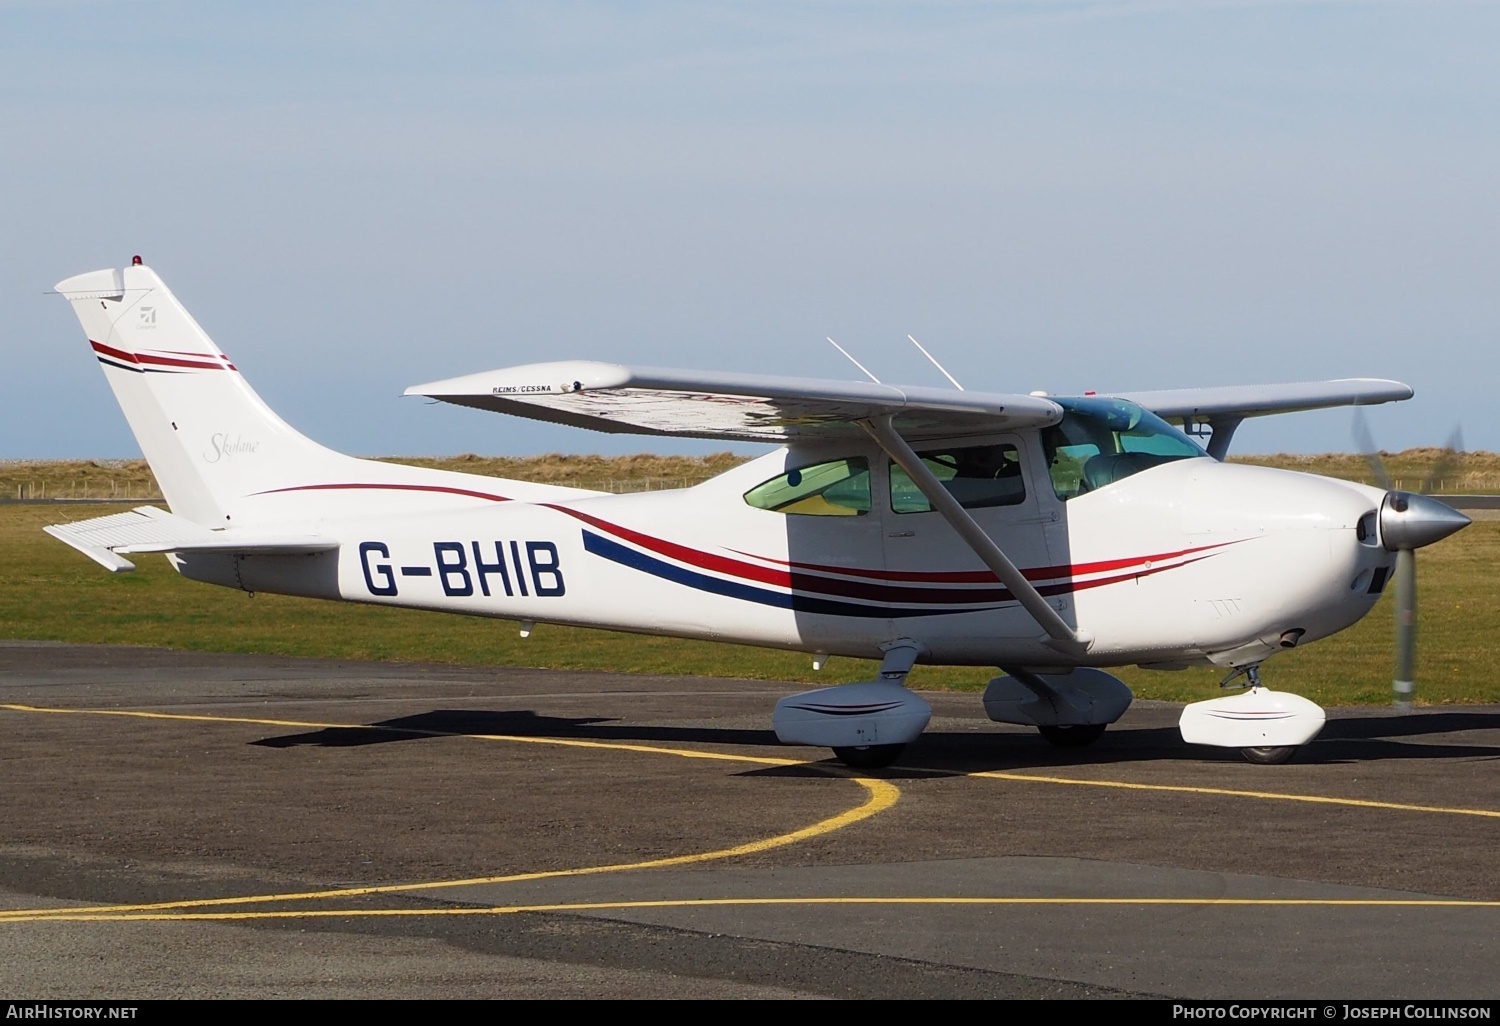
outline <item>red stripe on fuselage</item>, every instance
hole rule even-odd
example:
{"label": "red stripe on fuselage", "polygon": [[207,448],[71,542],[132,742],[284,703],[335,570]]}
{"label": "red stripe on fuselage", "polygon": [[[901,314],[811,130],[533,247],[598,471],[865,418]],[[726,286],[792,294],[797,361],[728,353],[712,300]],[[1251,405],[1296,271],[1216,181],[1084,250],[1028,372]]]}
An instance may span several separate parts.
{"label": "red stripe on fuselage", "polygon": [[354,483],[328,483],[280,488],[252,494],[263,495],[305,491],[346,490],[382,490],[411,491],[450,494],[501,502],[511,501],[508,497],[496,494],[445,486],[406,484]]}
{"label": "red stripe on fuselage", "polygon": [[[952,584],[997,584],[999,579],[989,570],[965,571],[899,571],[855,568],[782,560],[740,552],[740,554],[788,566],[825,573],[881,580]],[[1142,557],[1131,557],[1077,564],[1068,564],[1022,569],[1023,576],[1032,582],[1107,572],[1142,563],[1173,559],[1222,547],[1227,543],[1218,543]]]}
{"label": "red stripe on fuselage", "polygon": [[[714,554],[644,534],[561,505],[543,504],[655,553],[697,567],[739,578],[790,589],[882,602],[974,603],[1015,600],[1010,590],[1001,587],[978,589],[927,588],[876,584],[832,578],[762,566]],[[1141,570],[1098,581],[1076,583],[1070,580],[1038,589],[1044,594],[1059,594],[1150,575],[1188,563],[1153,568],[1145,565],[1222,546],[1206,546],[1179,552],[1095,562],[1077,566],[1038,568],[1022,572],[1030,579],[1045,580],[1140,566]],[[978,579],[980,583],[998,585],[998,579],[987,571]],[[862,576],[876,572],[830,568],[833,572]]]}

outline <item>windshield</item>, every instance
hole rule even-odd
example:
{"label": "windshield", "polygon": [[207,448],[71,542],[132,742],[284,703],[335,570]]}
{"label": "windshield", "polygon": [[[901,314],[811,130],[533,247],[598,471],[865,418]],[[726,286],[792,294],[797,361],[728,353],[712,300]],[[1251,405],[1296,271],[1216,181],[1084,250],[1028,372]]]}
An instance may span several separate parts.
{"label": "windshield", "polygon": [[1067,500],[1164,463],[1206,456],[1205,452],[1184,433],[1135,403],[1115,398],[1053,398],[1065,411],[1062,422],[1042,431],[1043,448],[1057,497]]}

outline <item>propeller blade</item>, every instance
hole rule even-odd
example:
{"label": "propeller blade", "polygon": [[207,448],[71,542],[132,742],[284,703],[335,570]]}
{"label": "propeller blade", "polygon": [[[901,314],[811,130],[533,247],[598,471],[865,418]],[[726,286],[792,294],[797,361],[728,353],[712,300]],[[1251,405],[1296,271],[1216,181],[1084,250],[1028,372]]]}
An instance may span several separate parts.
{"label": "propeller blade", "polygon": [[1413,672],[1417,624],[1415,554],[1409,547],[1397,551],[1394,574],[1395,596],[1395,625],[1396,659],[1393,685],[1395,704],[1400,708],[1409,708],[1414,698],[1414,676]]}
{"label": "propeller blade", "polygon": [[1463,452],[1463,441],[1461,425],[1455,427],[1438,459],[1429,470],[1424,480],[1422,493],[1429,495],[1441,487],[1443,482],[1451,475]]}
{"label": "propeller blade", "polygon": [[1365,458],[1378,485],[1388,492],[1393,489],[1392,480],[1386,468],[1370,432],[1365,418],[1358,406],[1354,407],[1353,432],[1356,447]]}

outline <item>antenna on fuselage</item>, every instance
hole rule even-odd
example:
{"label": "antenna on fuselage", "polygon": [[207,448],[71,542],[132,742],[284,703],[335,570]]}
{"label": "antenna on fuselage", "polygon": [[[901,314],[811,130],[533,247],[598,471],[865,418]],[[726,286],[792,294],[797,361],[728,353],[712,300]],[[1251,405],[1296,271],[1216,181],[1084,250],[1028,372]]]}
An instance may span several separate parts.
{"label": "antenna on fuselage", "polygon": [[847,351],[830,337],[825,337],[830,344],[851,362],[874,383],[880,384],[880,380],[865,367]]}
{"label": "antenna on fuselage", "polygon": [[960,391],[964,390],[962,385],[945,369],[927,349],[910,334],[906,336],[930,362],[952,383],[954,387]]}

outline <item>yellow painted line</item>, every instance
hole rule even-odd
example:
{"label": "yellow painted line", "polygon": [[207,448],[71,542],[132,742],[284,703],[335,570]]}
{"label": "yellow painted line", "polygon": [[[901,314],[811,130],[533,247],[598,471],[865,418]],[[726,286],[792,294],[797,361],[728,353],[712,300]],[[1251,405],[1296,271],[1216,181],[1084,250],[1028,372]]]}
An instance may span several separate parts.
{"label": "yellow painted line", "polygon": [[[78,915],[341,898],[506,883],[682,866],[743,856],[782,847],[837,831],[892,807],[900,797],[899,789],[885,780],[845,774],[832,767],[818,767],[826,772],[847,777],[867,791],[867,798],[860,806],[796,830],[722,849],[630,863],[472,878],[157,903],[67,908],[0,910],[0,922],[47,918],[59,914]],[[141,718],[325,729],[369,729],[496,741],[509,741],[668,755],[687,758],[777,766],[804,765],[796,760],[728,754],[633,744],[499,735],[467,734],[401,728],[234,717],[158,713],[124,710],[82,710],[0,704],[0,709],[22,712],[120,716]]]}
{"label": "yellow painted line", "polygon": [[244,921],[276,919],[333,919],[512,915],[524,913],[563,913],[688,908],[774,906],[969,906],[973,907],[1034,906],[1114,907],[1122,906],[1398,908],[1500,908],[1500,901],[1453,899],[1297,899],[1124,897],[1120,898],[1058,897],[884,897],[848,896],[828,897],[670,899],[421,909],[302,910],[211,912],[151,912],[93,913],[80,909],[57,915],[34,914],[10,917],[5,921],[124,922]]}
{"label": "yellow painted line", "polygon": [[[413,728],[183,714],[119,710],[73,709],[0,703],[0,709],[22,712],[112,716],[321,729],[373,730],[441,737],[456,737],[571,747],[629,751],[720,761],[732,761],[771,766],[806,765],[795,760],[609,742],[503,735],[462,734]],[[1076,778],[997,771],[975,771],[959,775],[1022,782],[1261,799],[1500,819],[1500,811],[1473,808],[1432,806],[1317,795]],[[902,767],[907,770],[945,776],[954,775],[953,771],[938,768]]]}
{"label": "yellow painted line", "polygon": [[[1249,798],[1452,815],[1470,816],[1500,819],[1500,811],[1470,808],[1433,806],[1315,795],[1177,785],[1155,784],[1015,773],[999,771],[976,771],[965,775],[973,777],[1049,784]],[[940,769],[923,772],[944,773]]]}
{"label": "yellow painted line", "polygon": [[[870,794],[866,801],[854,809],[790,833],[714,851],[629,863],[486,877],[147,904],[0,911],[0,922],[21,922],[55,918],[73,922],[91,919],[229,919],[459,914],[503,914],[511,912],[670,907],[688,904],[1032,904],[1320,905],[1492,907],[1496,902],[1405,900],[1222,899],[926,898],[717,899],[681,902],[505,907],[444,910],[315,910],[176,913],[167,910],[367,896],[680,866],[756,853],[830,833],[893,806],[900,791],[885,780],[852,776]],[[0,709],[19,712],[103,716],[312,729],[371,730],[396,733],[621,751],[770,766],[806,765],[796,760],[614,742],[490,734],[468,734],[401,727],[127,710],[72,709],[0,703]],[[995,771],[975,771],[964,776],[1021,782],[1287,801],[1402,811],[1500,818],[1500,811],[1432,806],[1302,794],[1091,779]],[[910,767],[920,772],[949,775],[951,771]]]}

